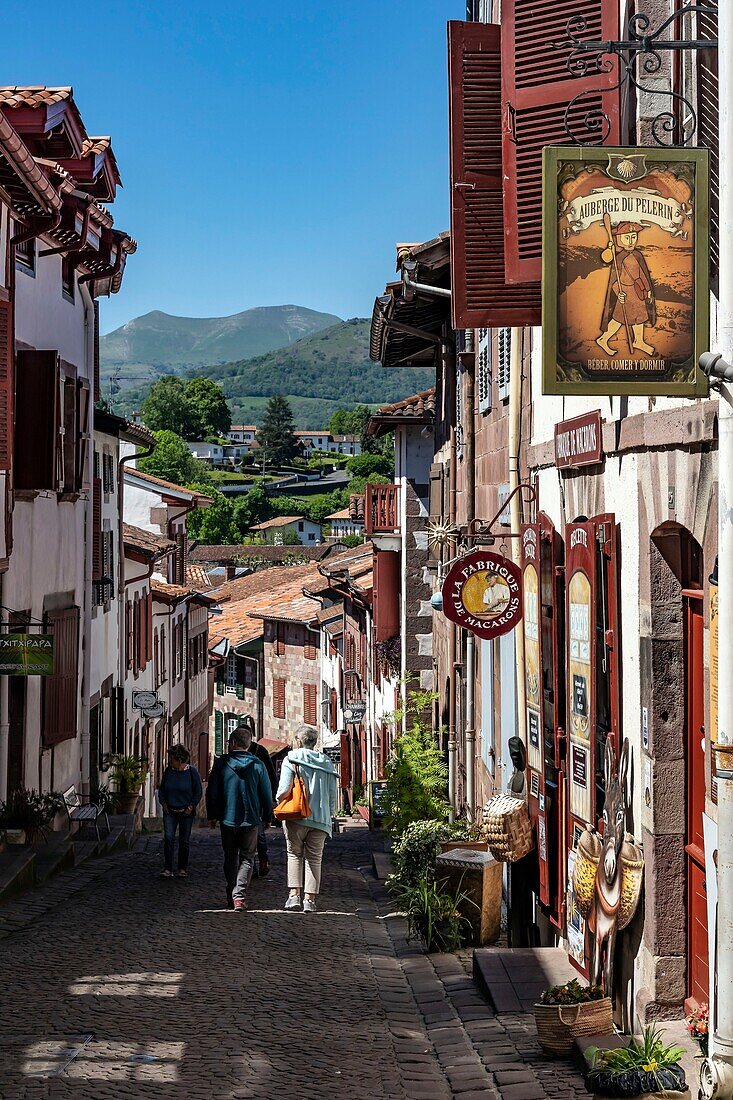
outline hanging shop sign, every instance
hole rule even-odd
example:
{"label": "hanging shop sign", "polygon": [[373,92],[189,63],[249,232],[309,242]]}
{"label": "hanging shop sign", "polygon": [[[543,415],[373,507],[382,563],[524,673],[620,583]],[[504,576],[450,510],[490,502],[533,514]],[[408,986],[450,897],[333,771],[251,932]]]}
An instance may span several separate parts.
{"label": "hanging shop sign", "polygon": [[363,702],[353,702],[345,705],[343,711],[345,724],[359,724],[364,717],[366,712],[366,704]]}
{"label": "hanging shop sign", "polygon": [[51,676],[54,671],[54,640],[52,635],[44,634],[11,633],[0,635],[0,674],[19,676],[28,676],[32,675]]}
{"label": "hanging shop sign", "polygon": [[546,147],[543,162],[543,392],[547,394],[623,395],[707,395],[709,383],[697,366],[698,356],[708,347],[709,275],[708,151],[704,149],[615,148],[601,147]]}
{"label": "hanging shop sign", "polygon": [[487,550],[477,549],[465,554],[452,566],[446,576],[442,587],[443,611],[447,618],[482,638],[488,640],[504,635],[514,629],[522,619],[522,575],[520,569],[510,559]]}
{"label": "hanging shop sign", "polygon": [[602,417],[600,411],[594,411],[556,424],[554,429],[555,463],[558,469],[574,468],[595,465],[601,462],[603,456],[602,439]]}

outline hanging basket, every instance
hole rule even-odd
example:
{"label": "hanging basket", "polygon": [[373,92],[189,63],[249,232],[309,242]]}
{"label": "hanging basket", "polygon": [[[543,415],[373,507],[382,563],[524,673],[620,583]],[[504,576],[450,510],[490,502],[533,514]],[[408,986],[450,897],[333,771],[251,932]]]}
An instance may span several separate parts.
{"label": "hanging basket", "polygon": [[544,1053],[556,1057],[569,1057],[576,1038],[589,1035],[604,1035],[613,1033],[612,1001],[608,996],[600,999],[571,1005],[549,1005],[538,1003],[533,1006],[539,1043]]}
{"label": "hanging basket", "polygon": [[533,838],[531,824],[526,803],[521,799],[508,794],[497,794],[487,803],[483,811],[482,832],[495,859],[500,862],[515,862],[528,854],[533,849]]}

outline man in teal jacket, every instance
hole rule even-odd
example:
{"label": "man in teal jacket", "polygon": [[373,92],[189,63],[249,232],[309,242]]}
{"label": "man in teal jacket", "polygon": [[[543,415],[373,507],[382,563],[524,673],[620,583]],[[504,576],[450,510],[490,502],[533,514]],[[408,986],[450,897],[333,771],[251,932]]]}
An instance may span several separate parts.
{"label": "man in teal jacket", "polygon": [[248,751],[252,740],[252,730],[240,725],[231,735],[229,752],[215,760],[208,781],[206,797],[207,813],[211,828],[219,821],[224,855],[224,871],[227,889],[227,906],[237,911],[245,911],[247,889],[251,880],[257,846],[258,830],[262,821],[268,823],[273,811],[272,789],[264,764]]}

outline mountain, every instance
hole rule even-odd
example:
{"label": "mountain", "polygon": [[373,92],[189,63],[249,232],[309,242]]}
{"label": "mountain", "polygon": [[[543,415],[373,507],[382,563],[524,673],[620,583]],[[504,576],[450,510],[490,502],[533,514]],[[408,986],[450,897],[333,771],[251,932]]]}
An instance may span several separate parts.
{"label": "mountain", "polygon": [[100,340],[103,387],[107,393],[112,376],[121,390],[148,388],[156,378],[165,373],[179,374],[205,366],[256,356],[287,346],[304,337],[333,325],[339,321],[339,317],[292,305],[253,308],[228,317],[214,318],[175,317],[160,311],[154,311],[134,319]]}
{"label": "mountain", "polygon": [[[299,427],[319,428],[326,425],[331,414],[337,408],[350,407],[357,403],[384,404],[399,400],[434,384],[434,371],[415,369],[386,370],[369,359],[370,320],[354,318],[302,338],[296,342],[263,355],[218,366],[206,367],[201,373],[220,383],[229,401],[234,421],[259,423],[258,406],[266,404],[260,400],[276,393],[285,393],[290,397]],[[307,412],[308,424],[302,421]]]}

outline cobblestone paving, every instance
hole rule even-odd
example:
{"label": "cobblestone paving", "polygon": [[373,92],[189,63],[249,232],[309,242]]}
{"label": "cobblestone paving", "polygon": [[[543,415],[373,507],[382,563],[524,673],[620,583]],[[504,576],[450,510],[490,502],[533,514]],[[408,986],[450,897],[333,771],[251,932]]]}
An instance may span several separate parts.
{"label": "cobblestone paving", "polygon": [[367,870],[373,839],[362,830],[335,837],[326,850],[324,889],[317,915],[284,912],[284,851],[280,832],[270,832],[274,871],[252,885],[249,913],[237,914],[225,910],[219,837],[204,830],[194,834],[189,880],[160,880],[161,843],[158,837],[141,839],[133,852],[98,860],[63,875],[26,898],[0,908],[0,1099],[83,1098],[118,1100],[135,1097],[240,1100],[444,1100],[501,1100],[588,1096],[568,1066],[541,1061],[528,1017],[494,1017],[456,956],[425,956],[406,940],[405,922],[392,914],[389,899]]}

